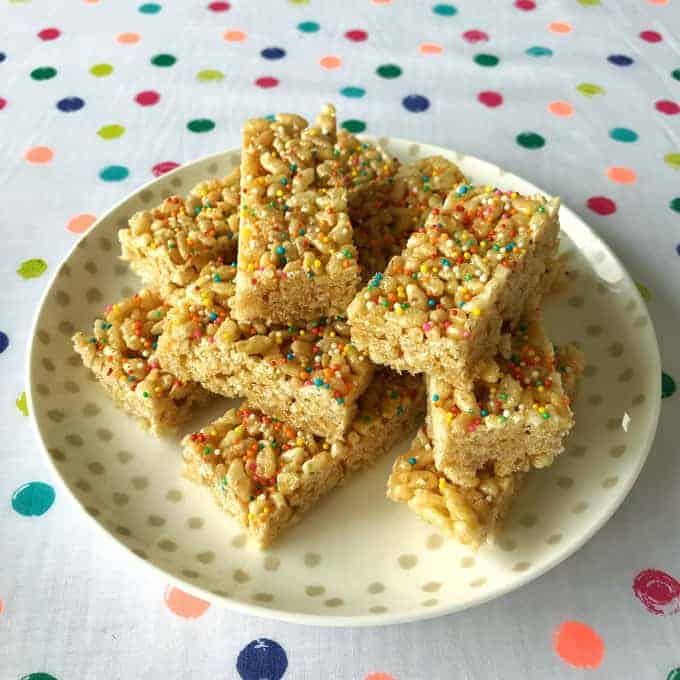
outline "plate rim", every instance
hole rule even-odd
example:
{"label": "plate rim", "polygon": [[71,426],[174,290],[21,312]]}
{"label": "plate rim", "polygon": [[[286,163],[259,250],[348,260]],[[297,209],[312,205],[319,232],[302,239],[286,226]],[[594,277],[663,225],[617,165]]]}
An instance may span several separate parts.
{"label": "plate rim", "polygon": [[[429,620],[464,611],[503,597],[542,577],[577,552],[607,524],[628,497],[646,462],[657,433],[661,407],[661,356],[655,327],[645,301],[626,267],[600,235],[575,212],[562,203],[560,209],[568,214],[570,219],[579,223],[596,243],[618,266],[632,284],[633,293],[647,313],[654,349],[652,361],[656,374],[655,397],[651,409],[651,425],[641,446],[635,469],[604,514],[563,551],[548,559],[545,564],[505,586],[469,599],[464,602],[421,611],[397,613],[346,615],[326,615],[287,611],[244,602],[228,597],[221,596],[170,573],[154,563],[137,555],[123,542],[93,516],[88,513],[78,497],[63,477],[48,451],[48,447],[35,415],[32,375],[36,346],[36,332],[47,298],[63,267],[83,241],[112,213],[146,189],[194,166],[206,163],[240,151],[240,147],[233,147],[190,161],[133,189],[100,216],[87,231],[82,234],[58,263],[41,294],[32,320],[24,374],[29,415],[33,431],[49,469],[65,496],[77,505],[89,523],[108,537],[135,566],[145,568],[147,573],[162,578],[165,582],[213,605],[248,615],[289,623],[322,627],[377,627]],[[498,171],[503,169],[496,164],[463,152],[437,145],[396,137],[365,135],[358,135],[359,139],[374,142],[385,139],[390,143],[407,146],[415,145],[428,147],[435,153],[458,154]],[[552,196],[532,182],[511,171],[505,170],[547,197]]]}

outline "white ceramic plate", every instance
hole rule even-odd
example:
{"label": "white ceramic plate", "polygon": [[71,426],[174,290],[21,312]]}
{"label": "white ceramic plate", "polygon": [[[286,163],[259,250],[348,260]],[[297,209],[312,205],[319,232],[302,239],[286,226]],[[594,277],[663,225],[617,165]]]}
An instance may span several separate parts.
{"label": "white ceramic plate", "polygon": [[[545,317],[554,342],[578,341],[586,353],[588,363],[576,407],[577,422],[565,452],[551,469],[532,473],[513,510],[501,540],[474,553],[437,533],[403,506],[385,500],[385,484],[396,450],[373,468],[330,496],[267,552],[260,552],[246,540],[244,532],[217,509],[207,491],[181,478],[179,438],[157,441],[136,427],[92,381],[71,348],[70,337],[75,329],[88,329],[105,304],[130,294],[141,285],[119,260],[116,233],[134,211],[153,205],[172,193],[185,192],[202,178],[226,173],[238,162],[239,150],[231,150],[183,166],[136,191],[100,219],[71,251],[46,291],[36,319],[29,361],[30,412],[55,471],[86,515],[120,544],[134,563],[150,565],[185,590],[204,599],[253,614],[302,623],[330,625],[375,625],[429,618],[473,606],[518,588],[570,556],[606,522],[627,495],[645,460],[655,432],[659,410],[661,371],[656,337],[644,303],[625,269],[598,236],[571,211],[562,207],[563,248],[572,254],[572,267],[578,276],[568,291],[546,302]],[[538,188],[488,163],[443,149],[395,139],[381,140],[390,152],[405,161],[439,153],[456,161],[473,181],[535,194]],[[219,402],[187,428],[189,432],[222,412],[226,402]]]}

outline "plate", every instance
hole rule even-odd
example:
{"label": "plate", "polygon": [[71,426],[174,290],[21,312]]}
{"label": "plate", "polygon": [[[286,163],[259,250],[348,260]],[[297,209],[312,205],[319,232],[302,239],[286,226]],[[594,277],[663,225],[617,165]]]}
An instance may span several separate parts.
{"label": "plate", "polygon": [[[429,618],[468,608],[519,588],[570,556],[608,520],[629,492],[650,450],[659,415],[661,370],[656,338],[645,304],[629,275],[602,240],[568,208],[561,208],[562,249],[569,252],[575,279],[568,290],[547,300],[544,315],[552,339],[558,343],[577,341],[586,353],[587,364],[576,406],[577,421],[566,450],[553,467],[531,473],[498,541],[474,553],[437,533],[406,508],[385,499],[385,484],[394,456],[408,448],[408,441],[326,499],[269,551],[259,551],[240,528],[218,510],[207,491],[182,478],[179,438],[157,441],[145,433],[111,403],[74,354],[69,341],[75,329],[88,329],[105,304],[133,293],[141,284],[118,257],[117,231],[134,211],[155,205],[171,193],[185,192],[205,177],[225,174],[238,163],[239,150],[230,150],[185,165],[140,188],[98,220],[67,256],[45,293],[36,317],[28,366],[30,412],[53,469],[78,504],[76,510],[119,543],[133,564],[146,565],[194,596],[247,613],[301,623],[323,625],[375,625]],[[487,162],[440,148],[397,139],[380,139],[390,153],[408,161],[438,153],[456,162],[473,181],[530,193],[539,191],[535,186]],[[191,432],[226,409],[227,400],[215,403],[185,429]]]}

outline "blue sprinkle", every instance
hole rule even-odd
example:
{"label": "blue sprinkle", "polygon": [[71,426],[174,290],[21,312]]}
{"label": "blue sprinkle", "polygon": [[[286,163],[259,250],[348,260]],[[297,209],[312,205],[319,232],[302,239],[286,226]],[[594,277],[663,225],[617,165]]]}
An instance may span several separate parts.
{"label": "blue sprinkle", "polygon": [[436,307],[437,301],[431,298],[427,301],[429,307]]}
{"label": "blue sprinkle", "polygon": [[217,273],[213,275],[213,281],[218,283],[222,281],[221,276]]}
{"label": "blue sprinkle", "polygon": [[311,366],[306,366],[304,370],[308,373],[311,373],[313,370]]}
{"label": "blue sprinkle", "polygon": [[215,321],[218,317],[217,313],[213,312],[209,312],[209,317],[211,321]]}
{"label": "blue sprinkle", "polygon": [[279,255],[283,255],[286,252],[284,247],[280,245],[275,248],[275,252]]}
{"label": "blue sprinkle", "polygon": [[313,380],[315,386],[320,387],[324,384],[322,379],[320,378],[315,378],[314,381]]}
{"label": "blue sprinkle", "polygon": [[469,189],[470,188],[466,185],[462,185],[458,187],[456,191],[459,196],[461,196],[467,193]]}
{"label": "blue sprinkle", "polygon": [[287,360],[292,361],[295,357],[295,356],[293,352],[289,352],[286,356]]}
{"label": "blue sprinkle", "polygon": [[340,397],[338,397],[337,399],[336,397],[336,401],[339,405],[343,405],[345,402],[344,398]]}
{"label": "blue sprinkle", "polygon": [[483,418],[484,417],[488,416],[488,412],[486,409],[482,409],[480,410],[480,414]]}
{"label": "blue sprinkle", "polygon": [[438,394],[433,394],[432,397],[432,401],[435,402],[439,401],[439,397],[440,398]]}
{"label": "blue sprinkle", "polygon": [[417,461],[416,457],[410,457],[408,460],[408,461],[411,465],[415,465]]}

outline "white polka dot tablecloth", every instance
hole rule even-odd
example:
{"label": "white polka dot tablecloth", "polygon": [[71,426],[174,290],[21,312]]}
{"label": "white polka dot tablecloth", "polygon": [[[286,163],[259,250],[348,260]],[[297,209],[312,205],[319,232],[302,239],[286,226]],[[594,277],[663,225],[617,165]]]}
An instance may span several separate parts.
{"label": "white polka dot tablecloth", "polygon": [[[680,537],[678,446],[680,427],[676,381],[680,376],[680,8],[677,0],[458,0],[442,3],[413,0],[232,0],[228,2],[204,0],[76,0],[48,3],[35,0],[0,0],[0,227],[3,237],[0,276],[0,453],[0,678],[9,680],[185,678],[408,680],[563,678],[680,679]],[[238,144],[243,118],[293,110],[309,117],[326,101],[334,102],[345,129],[438,144],[486,159],[559,195],[609,243],[636,280],[654,321],[663,360],[661,421],[650,458],[628,500],[601,532],[568,561],[524,589],[470,611],[423,623],[360,630],[311,628],[237,615],[208,604],[130,565],[104,536],[96,532],[59,489],[42,456],[27,415],[25,365],[33,315],[47,281],[69,249],[97,218],[134,188],[188,161]]]}

